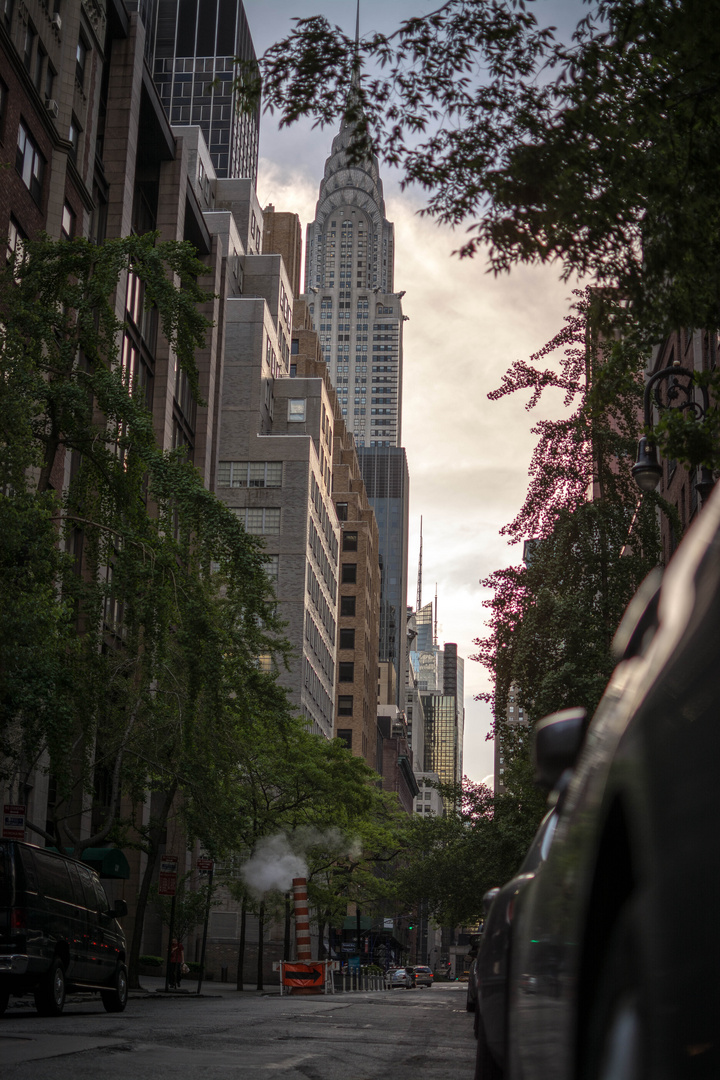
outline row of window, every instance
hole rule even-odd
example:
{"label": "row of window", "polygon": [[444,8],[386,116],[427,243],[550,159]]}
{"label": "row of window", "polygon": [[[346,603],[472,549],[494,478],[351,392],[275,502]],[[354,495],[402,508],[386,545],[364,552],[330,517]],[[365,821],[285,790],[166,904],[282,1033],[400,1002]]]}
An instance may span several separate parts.
{"label": "row of window", "polygon": [[280,534],[281,514],[280,508],[252,507],[232,509],[243,524],[248,533],[263,535],[276,535]]}
{"label": "row of window", "polygon": [[305,636],[310,646],[315,654],[331,685],[335,682],[335,667],[334,658],[327,646],[324,640],[321,632],[313,620],[310,612],[306,610],[305,629]]}
{"label": "row of window", "polygon": [[309,522],[309,537],[308,542],[325,581],[333,601],[336,599],[337,591],[337,584],[334,570],[328,558],[313,519],[311,515]]}
{"label": "row of window", "polygon": [[336,630],[335,620],[325,597],[319,581],[311,565],[308,563],[307,572],[307,590],[309,594],[332,643],[335,644]]}
{"label": "row of window", "polygon": [[325,719],[331,722],[333,707],[333,702],[326,690],[324,684],[307,657],[304,659],[304,684],[310,696],[317,705],[321,713]]}
{"label": "row of window", "polygon": [[252,487],[267,488],[282,488],[282,462],[273,462],[219,461],[217,469],[217,486],[222,487],[231,487],[248,488]]}
{"label": "row of window", "polygon": [[335,566],[337,564],[338,550],[338,542],[333,527],[332,523],[324,502],[322,492],[314,474],[311,474],[311,499],[317,514]]}

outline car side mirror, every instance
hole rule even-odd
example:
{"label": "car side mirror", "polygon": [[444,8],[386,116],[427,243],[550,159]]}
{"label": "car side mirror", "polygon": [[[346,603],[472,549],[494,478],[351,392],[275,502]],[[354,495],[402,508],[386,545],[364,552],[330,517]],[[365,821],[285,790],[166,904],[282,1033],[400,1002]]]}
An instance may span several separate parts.
{"label": "car side mirror", "polygon": [[573,767],[583,742],[586,728],[586,710],[582,708],[571,708],[554,713],[535,724],[534,739],[534,753],[535,781],[539,786],[551,790],[556,786],[564,771]]}
{"label": "car side mirror", "polygon": [[127,902],[123,899],[116,899],[114,902],[113,912],[112,913],[115,918],[121,918],[127,915],[128,911],[128,907]]}

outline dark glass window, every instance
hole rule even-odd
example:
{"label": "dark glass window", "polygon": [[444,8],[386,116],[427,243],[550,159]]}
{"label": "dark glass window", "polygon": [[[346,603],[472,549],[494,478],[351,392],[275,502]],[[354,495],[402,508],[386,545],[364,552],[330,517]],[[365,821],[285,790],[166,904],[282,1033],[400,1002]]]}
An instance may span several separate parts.
{"label": "dark glass window", "polygon": [[357,580],[357,564],[353,563],[346,563],[342,565],[342,573],[341,580],[343,584],[355,584]]}
{"label": "dark glass window", "polygon": [[349,531],[343,533],[343,541],[342,546],[344,551],[357,551],[358,547],[358,535],[357,531]]}
{"label": "dark glass window", "polygon": [[[338,729],[337,734],[337,738],[346,744],[347,749],[352,750],[352,729]],[[352,708],[350,708],[350,712],[346,714],[342,713],[340,709],[338,711],[339,715],[352,715]],[[352,697],[345,700],[348,700],[352,703]],[[343,701],[342,697],[339,701]]]}
{"label": "dark glass window", "polygon": [[354,662],[343,662],[338,663],[338,674],[339,682],[354,682]]}
{"label": "dark glass window", "polygon": [[75,72],[77,81],[82,88],[84,86],[85,74],[87,60],[88,46],[82,35],[78,39],[76,51],[76,68]]}
{"label": "dark glass window", "polygon": [[16,155],[16,168],[26,186],[29,190],[35,202],[39,204],[41,200],[44,171],[44,160],[23,122],[21,121],[18,128],[18,137]]}
{"label": "dark glass window", "polygon": [[340,597],[340,616],[354,616],[356,612],[356,597],[353,595],[345,595]]}
{"label": "dark glass window", "polygon": [[70,878],[65,860],[59,857],[48,854],[42,851],[34,852],[41,882],[41,890],[46,897],[64,901],[72,905],[75,900]]}
{"label": "dark glass window", "polygon": [[299,355],[299,339],[291,339],[291,355]]}
{"label": "dark glass window", "polygon": [[339,632],[339,649],[355,649],[355,628],[341,628]]}
{"label": "dark glass window", "polygon": [[347,521],[348,509],[348,502],[336,502],[336,509],[338,520],[343,521]]}

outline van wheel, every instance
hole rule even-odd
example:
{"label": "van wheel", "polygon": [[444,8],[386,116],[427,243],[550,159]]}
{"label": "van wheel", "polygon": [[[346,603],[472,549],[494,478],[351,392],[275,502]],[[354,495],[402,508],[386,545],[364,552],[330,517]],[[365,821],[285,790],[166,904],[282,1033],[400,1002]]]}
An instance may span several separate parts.
{"label": "van wheel", "polygon": [[126,1006],[128,998],[128,984],[127,971],[124,965],[119,964],[116,970],[113,980],[113,988],[108,990],[101,991],[101,997],[104,1007],[107,1012],[116,1013],[123,1012]]}
{"label": "van wheel", "polygon": [[34,993],[36,1009],[41,1016],[59,1016],[63,1011],[66,993],[64,968],[60,959],[56,957],[53,961],[48,971]]}
{"label": "van wheel", "polygon": [[0,1016],[3,1015],[8,1005],[10,993],[9,988],[4,987],[0,987]]}

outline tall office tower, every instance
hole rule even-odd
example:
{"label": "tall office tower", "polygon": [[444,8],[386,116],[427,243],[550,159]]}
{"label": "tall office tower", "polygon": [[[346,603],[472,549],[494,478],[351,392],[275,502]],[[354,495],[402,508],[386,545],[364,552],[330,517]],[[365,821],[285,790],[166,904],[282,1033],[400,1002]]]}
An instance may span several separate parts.
{"label": "tall office tower", "polygon": [[238,94],[231,87],[239,71],[236,58],[254,70],[257,61],[242,0],[157,0],[153,14],[155,26],[152,68],[154,80],[170,122],[174,125],[199,125],[209,150],[216,176],[222,178],[250,178],[255,187],[257,179],[259,118],[259,106],[251,113],[238,109]]}
{"label": "tall office tower", "polygon": [[403,293],[394,293],[394,226],[386,218],[377,158],[373,157],[362,163],[349,163],[347,149],[352,129],[344,123],[334,139],[320,188],[314,221],[307,226],[305,285],[314,326],[318,332],[325,360],[338,394],[342,415],[358,446],[400,446],[401,438]]}
{"label": "tall office tower", "polygon": [[405,672],[407,653],[407,636],[406,632],[407,606],[409,478],[405,448],[392,446],[358,447],[362,475],[370,504],[374,511],[378,526],[381,573],[379,662],[391,662],[395,671],[395,701],[404,710]]}

